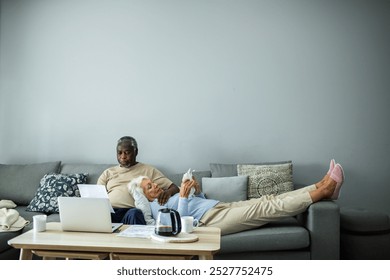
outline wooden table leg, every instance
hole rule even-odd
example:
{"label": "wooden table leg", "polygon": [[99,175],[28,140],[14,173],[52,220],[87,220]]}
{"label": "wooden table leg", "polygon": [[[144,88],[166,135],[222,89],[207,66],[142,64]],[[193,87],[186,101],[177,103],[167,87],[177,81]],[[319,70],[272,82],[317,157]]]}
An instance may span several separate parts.
{"label": "wooden table leg", "polygon": [[198,255],[199,260],[213,260],[213,255]]}
{"label": "wooden table leg", "polygon": [[33,257],[32,250],[28,249],[22,249],[24,248],[20,249],[20,258],[18,259],[23,260],[32,260],[32,255]]}

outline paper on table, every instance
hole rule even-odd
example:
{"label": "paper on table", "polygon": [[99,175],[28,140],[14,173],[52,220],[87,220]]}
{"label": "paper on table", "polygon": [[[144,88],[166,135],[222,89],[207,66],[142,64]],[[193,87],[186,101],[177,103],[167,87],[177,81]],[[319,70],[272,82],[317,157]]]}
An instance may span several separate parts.
{"label": "paper on table", "polygon": [[[86,198],[107,198],[108,200],[108,195],[106,189],[104,185],[84,184],[79,184],[77,185],[78,187],[80,192],[80,196]],[[111,213],[115,213],[110,203],[111,210],[110,208]]]}
{"label": "paper on table", "polygon": [[128,237],[148,238],[151,238],[151,236],[154,232],[155,226],[141,225],[130,225],[129,227],[119,233],[117,236]]}

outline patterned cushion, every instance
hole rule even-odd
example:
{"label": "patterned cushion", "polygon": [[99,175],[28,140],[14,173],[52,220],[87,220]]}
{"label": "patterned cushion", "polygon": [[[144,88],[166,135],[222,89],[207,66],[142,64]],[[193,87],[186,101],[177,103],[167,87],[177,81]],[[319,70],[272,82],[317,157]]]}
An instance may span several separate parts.
{"label": "patterned cushion", "polygon": [[28,211],[41,212],[48,214],[55,213],[59,213],[57,198],[60,196],[65,196],[69,197],[74,196],[80,196],[77,184],[85,184],[87,181],[88,174],[84,173],[79,174],[47,174],[41,179],[39,187],[34,197],[31,201],[26,210]]}
{"label": "patterned cushion", "polygon": [[248,188],[248,199],[258,198],[264,195],[269,195],[273,194],[276,195],[287,192],[293,190],[292,175],[292,163],[288,163],[284,164],[262,165],[237,165],[237,169],[238,175],[242,176],[249,175]]}

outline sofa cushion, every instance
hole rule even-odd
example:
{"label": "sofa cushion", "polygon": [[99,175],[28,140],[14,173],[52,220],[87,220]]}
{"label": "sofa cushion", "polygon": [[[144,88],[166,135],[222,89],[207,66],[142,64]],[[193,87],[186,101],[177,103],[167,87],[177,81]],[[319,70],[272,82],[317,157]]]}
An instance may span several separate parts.
{"label": "sofa cushion", "polygon": [[40,181],[45,174],[54,173],[58,172],[60,164],[60,160],[56,162],[52,162],[20,165],[12,165],[0,164],[0,198],[11,200],[18,205],[28,205],[31,200],[34,196],[40,183]]}
{"label": "sofa cushion", "polygon": [[219,253],[223,254],[243,252],[270,251],[276,251],[295,250],[307,248],[310,244],[310,235],[308,231],[297,222],[295,218],[287,218],[277,222],[272,222],[260,228],[227,235],[222,236],[221,241],[221,249]]}
{"label": "sofa cushion", "polygon": [[[210,169],[212,177],[225,177],[236,176],[238,175],[237,168],[238,163],[227,164],[217,163],[210,163]],[[280,161],[276,162],[270,162],[250,163],[242,163],[240,164],[251,165],[268,165],[279,164],[292,163],[292,161]]]}
{"label": "sofa cushion", "polygon": [[371,234],[376,234],[380,232],[390,232],[390,217],[385,213],[375,211],[371,211],[366,209],[352,208],[344,207],[340,209],[340,219],[341,229],[345,231],[357,233]]}
{"label": "sofa cushion", "polygon": [[15,231],[11,232],[9,231],[1,232],[0,237],[0,259],[2,259],[2,253],[12,248],[9,244],[8,246],[8,240],[9,240],[18,236],[23,231],[21,230],[19,231]]}
{"label": "sofa cushion", "polygon": [[57,213],[59,212],[58,206],[58,202],[57,198],[61,196],[65,196],[69,197],[74,196],[80,196],[77,184],[85,184],[87,181],[88,174],[84,173],[79,174],[48,174],[43,177],[40,183],[40,186],[37,191],[35,196],[27,207],[26,211],[42,212],[46,214]]}
{"label": "sofa cushion", "polygon": [[248,176],[235,176],[233,177],[207,178],[207,177],[202,178],[202,189],[207,198],[217,200],[223,202],[229,202],[247,200],[247,194]]}
{"label": "sofa cushion", "polygon": [[248,199],[258,198],[264,195],[276,195],[287,192],[292,191],[294,188],[292,180],[292,163],[287,163],[283,164],[261,165],[237,165],[238,174],[244,176],[249,176],[248,187]]}

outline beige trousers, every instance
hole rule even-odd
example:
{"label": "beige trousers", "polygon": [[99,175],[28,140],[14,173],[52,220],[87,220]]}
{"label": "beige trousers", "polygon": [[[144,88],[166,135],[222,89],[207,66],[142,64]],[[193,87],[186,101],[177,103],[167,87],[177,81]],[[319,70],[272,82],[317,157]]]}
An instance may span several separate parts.
{"label": "beige trousers", "polygon": [[278,195],[270,195],[259,197],[261,198],[243,201],[227,203],[219,203],[204,214],[200,220],[200,225],[203,226],[217,227],[221,229],[221,234],[224,235],[239,232],[250,229],[257,228],[270,222],[286,217],[294,216],[305,211],[309,205],[313,203],[309,192],[316,189],[315,184],[289,192]]}

